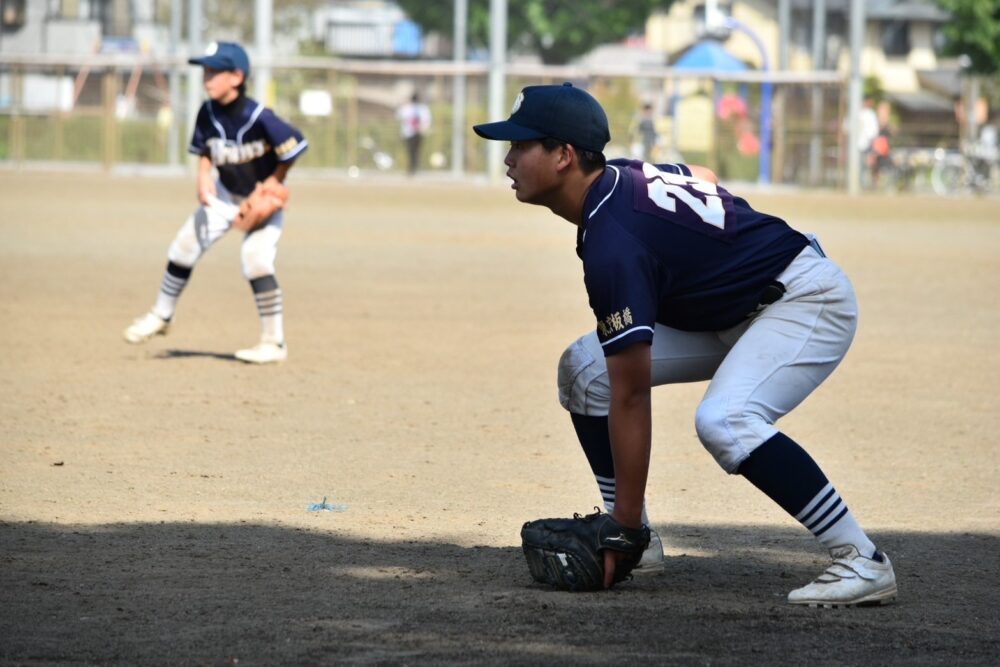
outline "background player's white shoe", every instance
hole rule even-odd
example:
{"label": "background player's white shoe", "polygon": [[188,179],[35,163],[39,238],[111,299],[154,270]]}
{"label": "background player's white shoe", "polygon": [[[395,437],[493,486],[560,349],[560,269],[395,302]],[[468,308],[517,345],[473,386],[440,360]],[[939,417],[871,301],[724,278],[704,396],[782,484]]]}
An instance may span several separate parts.
{"label": "background player's white shoe", "polygon": [[244,349],[240,350],[235,353],[235,357],[240,360],[248,363],[261,364],[266,364],[284,361],[287,357],[287,347],[283,344],[279,344],[271,342],[262,342],[252,348]]}
{"label": "background player's white shoe", "polygon": [[790,592],[788,596],[788,603],[818,607],[831,607],[887,604],[896,597],[897,587],[892,565],[887,555],[880,551],[883,562],[862,556],[852,544],[831,549],[832,563],[822,575],[808,585]]}
{"label": "background player's white shoe", "polygon": [[169,329],[169,321],[163,319],[151,312],[148,312],[143,316],[135,320],[123,333],[125,340],[133,344],[143,343],[155,335],[165,335]]}
{"label": "background player's white shoe", "polygon": [[633,570],[633,574],[646,574],[659,571],[663,569],[665,564],[665,560],[661,538],[654,530],[650,529],[650,542],[643,554],[639,563]]}

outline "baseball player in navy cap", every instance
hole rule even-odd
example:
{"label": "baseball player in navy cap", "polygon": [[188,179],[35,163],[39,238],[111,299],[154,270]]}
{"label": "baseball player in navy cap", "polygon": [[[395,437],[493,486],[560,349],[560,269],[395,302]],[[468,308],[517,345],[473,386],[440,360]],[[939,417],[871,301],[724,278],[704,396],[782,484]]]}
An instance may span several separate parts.
{"label": "baseball player in navy cap", "polygon": [[263,364],[283,361],[287,356],[283,323],[283,295],[275,276],[277,246],[283,230],[284,212],[280,208],[253,225],[246,226],[239,207],[259,188],[270,188],[288,195],[283,183],[294,161],[306,151],[308,145],[301,132],[280,118],[262,104],[246,96],[246,80],[250,73],[250,62],[245,50],[238,44],[230,42],[211,43],[205,54],[188,61],[204,67],[204,85],[209,98],[199,110],[189,151],[199,157],[198,178],[199,206],[179,230],[168,251],[168,261],[155,304],[149,312],[134,321],[124,332],[126,341],[137,344],[167,333],[179,298],[190,278],[194,266],[204,252],[233,227],[245,232],[241,249],[242,271],[252,288],[261,322],[261,336],[258,345],[235,352],[236,358],[249,363]]}
{"label": "baseball player in navy cap", "polygon": [[[650,387],[665,384],[710,380],[694,419],[699,439],[726,472],[743,476],[807,528],[831,552],[832,565],[813,582],[788,594],[789,603],[828,607],[884,603],[896,598],[896,581],[890,560],[867,536],[837,491],[808,453],[774,425],[826,379],[842,360],[855,334],[858,307],[851,282],[811,236],[800,233],[775,216],[754,210],[747,201],[724,190],[711,170],[682,164],[652,164],[627,159],[606,160],[602,150],[610,139],[606,115],[597,101],[582,89],[567,85],[526,87],[516,98],[509,120],[474,126],[484,139],[511,141],[505,162],[518,201],[545,206],[578,227],[576,248],[597,327],[567,347],[558,364],[558,389],[595,476],[607,509],[622,524],[635,528],[650,523],[643,506],[651,446]],[[641,570],[663,565],[662,545],[657,537],[644,555]],[[612,584],[617,552],[605,550],[605,587]]]}

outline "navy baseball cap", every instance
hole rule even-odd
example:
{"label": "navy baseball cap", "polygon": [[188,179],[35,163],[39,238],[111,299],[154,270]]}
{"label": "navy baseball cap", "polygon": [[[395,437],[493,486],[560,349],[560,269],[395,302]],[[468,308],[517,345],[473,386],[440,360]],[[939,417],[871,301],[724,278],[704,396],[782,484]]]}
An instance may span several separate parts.
{"label": "navy baseball cap", "polygon": [[514,101],[510,119],[503,121],[476,125],[472,128],[480,136],[487,139],[509,141],[525,141],[550,137],[586,150],[601,152],[610,140],[607,116],[597,100],[585,91],[567,82],[561,85],[542,85],[525,87]]}
{"label": "navy baseball cap", "polygon": [[248,78],[250,74],[250,65],[249,58],[246,52],[239,44],[232,42],[213,42],[208,45],[204,56],[194,58],[190,58],[188,63],[205,66],[224,71],[241,70],[244,74],[244,78]]}

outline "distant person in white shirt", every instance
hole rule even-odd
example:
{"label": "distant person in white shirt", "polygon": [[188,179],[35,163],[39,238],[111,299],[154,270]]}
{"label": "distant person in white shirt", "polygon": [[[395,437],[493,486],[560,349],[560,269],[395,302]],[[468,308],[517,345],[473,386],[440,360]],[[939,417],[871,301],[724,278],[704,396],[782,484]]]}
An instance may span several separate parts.
{"label": "distant person in white shirt", "polygon": [[874,170],[874,145],[880,131],[880,123],[873,98],[865,98],[860,114],[859,132],[857,138],[857,149],[861,156],[861,164],[867,176],[870,184]]}
{"label": "distant person in white shirt", "polygon": [[429,131],[431,123],[431,113],[429,107],[420,101],[418,93],[414,93],[410,101],[399,108],[396,115],[400,123],[401,135],[406,145],[408,157],[408,173],[414,176],[418,167],[420,155],[420,149],[424,134]]}

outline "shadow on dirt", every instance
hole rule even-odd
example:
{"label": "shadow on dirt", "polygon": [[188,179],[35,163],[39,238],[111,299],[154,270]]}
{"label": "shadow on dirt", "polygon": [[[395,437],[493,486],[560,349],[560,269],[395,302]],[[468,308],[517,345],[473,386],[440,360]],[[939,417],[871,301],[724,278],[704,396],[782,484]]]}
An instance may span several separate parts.
{"label": "shadow on dirt", "polygon": [[163,360],[176,359],[201,358],[210,358],[230,362],[237,362],[242,363],[231,353],[222,353],[194,350],[168,349],[156,354],[154,358]]}
{"label": "shadow on dirt", "polygon": [[40,523],[0,523],[0,659],[4,664],[61,663],[177,664],[486,663],[613,663],[640,658],[666,664],[820,663],[988,664],[1000,654],[997,556],[1000,537],[981,534],[880,533],[876,536],[895,561],[901,594],[899,604],[878,608],[821,611],[785,605],[786,591],[815,577],[826,564],[818,548],[796,531],[764,527],[657,525],[672,555],[664,571],[627,582],[607,593],[563,594],[532,584],[518,547],[466,547],[427,541],[381,542],[279,526],[164,523],[73,528]]}

